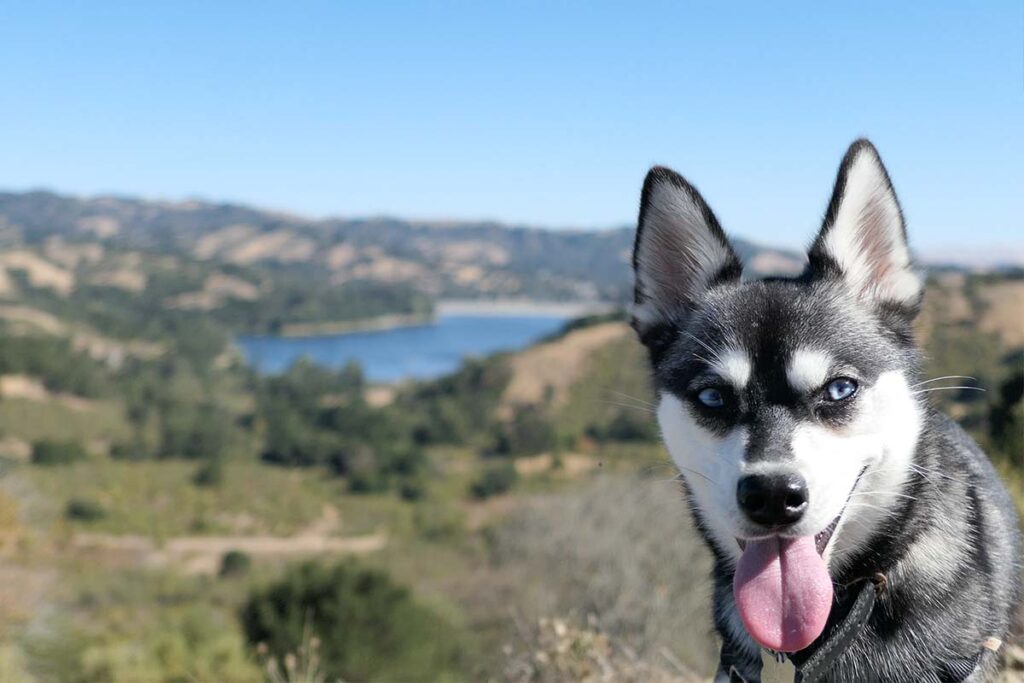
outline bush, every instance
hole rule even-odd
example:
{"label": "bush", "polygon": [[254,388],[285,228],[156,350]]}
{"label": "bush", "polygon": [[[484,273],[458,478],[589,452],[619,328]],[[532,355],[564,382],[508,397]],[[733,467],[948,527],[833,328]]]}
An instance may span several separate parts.
{"label": "bush", "polygon": [[311,633],[321,642],[322,672],[327,679],[389,681],[414,680],[439,680],[456,677],[462,658],[458,634],[450,623],[413,599],[408,590],[395,584],[386,573],[345,563],[330,567],[314,563],[306,563],[290,570],[277,582],[251,595],[240,615],[243,629],[250,644],[280,661],[290,654],[299,651],[305,638]]}
{"label": "bush", "polygon": [[110,457],[115,460],[138,461],[150,459],[153,457],[153,451],[140,439],[133,439],[135,440],[114,443],[111,447],[110,453]]}
{"label": "bush", "polygon": [[72,498],[67,504],[65,510],[65,517],[74,520],[88,522],[95,521],[104,518],[107,514],[106,508],[100,503],[94,499],[82,498]]}
{"label": "bush", "polygon": [[549,417],[545,415],[542,406],[528,405],[517,409],[511,421],[497,425],[492,452],[497,455],[532,455],[554,450],[558,447],[557,433]]}
{"label": "bush", "polygon": [[513,463],[509,462],[504,462],[486,468],[479,479],[470,485],[470,492],[476,499],[485,499],[492,496],[508,492],[517,480],[518,475]]}
{"label": "bush", "polygon": [[613,441],[636,442],[656,442],[659,435],[656,421],[650,415],[643,411],[628,409],[617,413],[609,420],[600,424],[592,424],[587,427],[586,434],[595,440],[601,442]]}
{"label": "bush", "polygon": [[222,484],[224,480],[224,468],[221,458],[215,458],[205,463],[198,468],[194,474],[192,480],[196,486],[205,487],[215,487]]}
{"label": "bush", "polygon": [[51,441],[46,440],[36,442],[33,446],[31,456],[31,463],[38,465],[60,465],[74,463],[85,459],[87,454],[83,446],[78,441]]}
{"label": "bush", "polygon": [[248,573],[251,567],[251,558],[246,552],[235,550],[231,550],[223,555],[219,572],[219,576],[223,578],[230,578],[242,576]]}
{"label": "bush", "polygon": [[406,501],[411,502],[419,501],[425,497],[426,493],[426,485],[422,478],[418,477],[409,477],[402,480],[399,486],[398,491],[401,498]]}

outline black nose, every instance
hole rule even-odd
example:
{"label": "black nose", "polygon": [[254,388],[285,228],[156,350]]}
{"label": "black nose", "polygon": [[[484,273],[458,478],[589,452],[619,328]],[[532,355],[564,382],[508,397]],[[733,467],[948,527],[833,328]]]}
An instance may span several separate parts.
{"label": "black nose", "polygon": [[800,520],[808,506],[808,492],[805,480],[799,474],[746,475],[739,480],[737,488],[737,500],[741,509],[753,522],[766,526],[775,527],[793,524]]}

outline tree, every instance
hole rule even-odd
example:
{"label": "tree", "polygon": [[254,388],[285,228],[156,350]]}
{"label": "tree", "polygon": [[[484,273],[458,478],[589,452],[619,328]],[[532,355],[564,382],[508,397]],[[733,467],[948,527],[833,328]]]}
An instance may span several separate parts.
{"label": "tree", "polygon": [[290,570],[276,583],[252,593],[240,614],[243,629],[250,644],[262,648],[279,660],[298,651],[304,636],[311,631],[320,640],[323,672],[328,679],[387,681],[436,680],[453,677],[461,662],[460,640],[453,626],[438,614],[417,602],[407,589],[394,583],[385,572],[344,563],[331,567],[307,562]]}

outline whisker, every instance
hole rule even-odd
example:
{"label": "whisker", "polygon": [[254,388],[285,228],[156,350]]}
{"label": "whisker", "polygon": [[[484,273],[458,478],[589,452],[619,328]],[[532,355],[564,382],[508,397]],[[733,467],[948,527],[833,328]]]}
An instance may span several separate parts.
{"label": "whisker", "polygon": [[637,471],[641,474],[647,474],[661,468],[670,467],[678,470],[673,462],[665,460],[654,463],[647,464]]}
{"label": "whisker", "polygon": [[705,349],[709,352],[716,361],[721,361],[720,354],[716,350],[712,348],[702,340],[697,337],[691,333],[683,331],[683,333],[688,337],[696,342]]}
{"label": "whisker", "polygon": [[977,381],[977,378],[971,376],[967,376],[949,375],[926,380],[915,384],[910,387],[915,389],[916,387],[935,382],[948,379],[968,379],[973,381]]}
{"label": "whisker", "polygon": [[709,482],[713,484],[718,485],[718,483],[701,472],[697,471],[697,470],[680,466],[677,465],[678,469],[695,474],[699,476]]}
{"label": "whisker", "polygon": [[917,501],[919,497],[894,492],[880,491],[866,491],[864,492],[853,492],[848,496],[851,498],[858,496],[875,495],[879,495],[879,494],[903,498]]}
{"label": "whisker", "polygon": [[654,408],[658,408],[657,404],[651,402],[638,397],[627,394],[626,393],[614,390],[608,390],[609,393],[614,394],[620,397],[625,399],[634,401],[640,404],[648,406]]}
{"label": "whisker", "polygon": [[647,413],[651,415],[656,415],[656,411],[650,407],[639,405],[616,402],[617,401],[602,400],[601,403],[608,405],[625,408]]}
{"label": "whisker", "polygon": [[702,361],[709,366],[713,366],[714,364],[712,362],[700,355],[693,351],[692,356]]}
{"label": "whisker", "polygon": [[847,504],[847,509],[867,509],[879,511],[885,513],[891,513],[892,511],[886,508],[880,506],[863,503],[851,502]]}
{"label": "whisker", "polygon": [[912,392],[913,396],[914,395],[936,391],[957,390],[970,390],[984,392],[987,390],[981,387],[961,386],[951,386],[949,387],[941,387],[924,389]]}

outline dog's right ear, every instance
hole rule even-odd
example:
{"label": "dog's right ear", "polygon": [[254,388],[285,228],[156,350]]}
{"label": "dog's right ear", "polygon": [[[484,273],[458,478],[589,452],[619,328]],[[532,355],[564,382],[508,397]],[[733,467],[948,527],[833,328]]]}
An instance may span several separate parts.
{"label": "dog's right ear", "polygon": [[635,279],[633,325],[644,342],[648,344],[650,335],[682,317],[702,293],[716,284],[741,278],[741,263],[714,215],[697,190],[678,174],[664,167],[654,167],[648,173],[643,185],[639,218],[633,253],[633,264]]}

